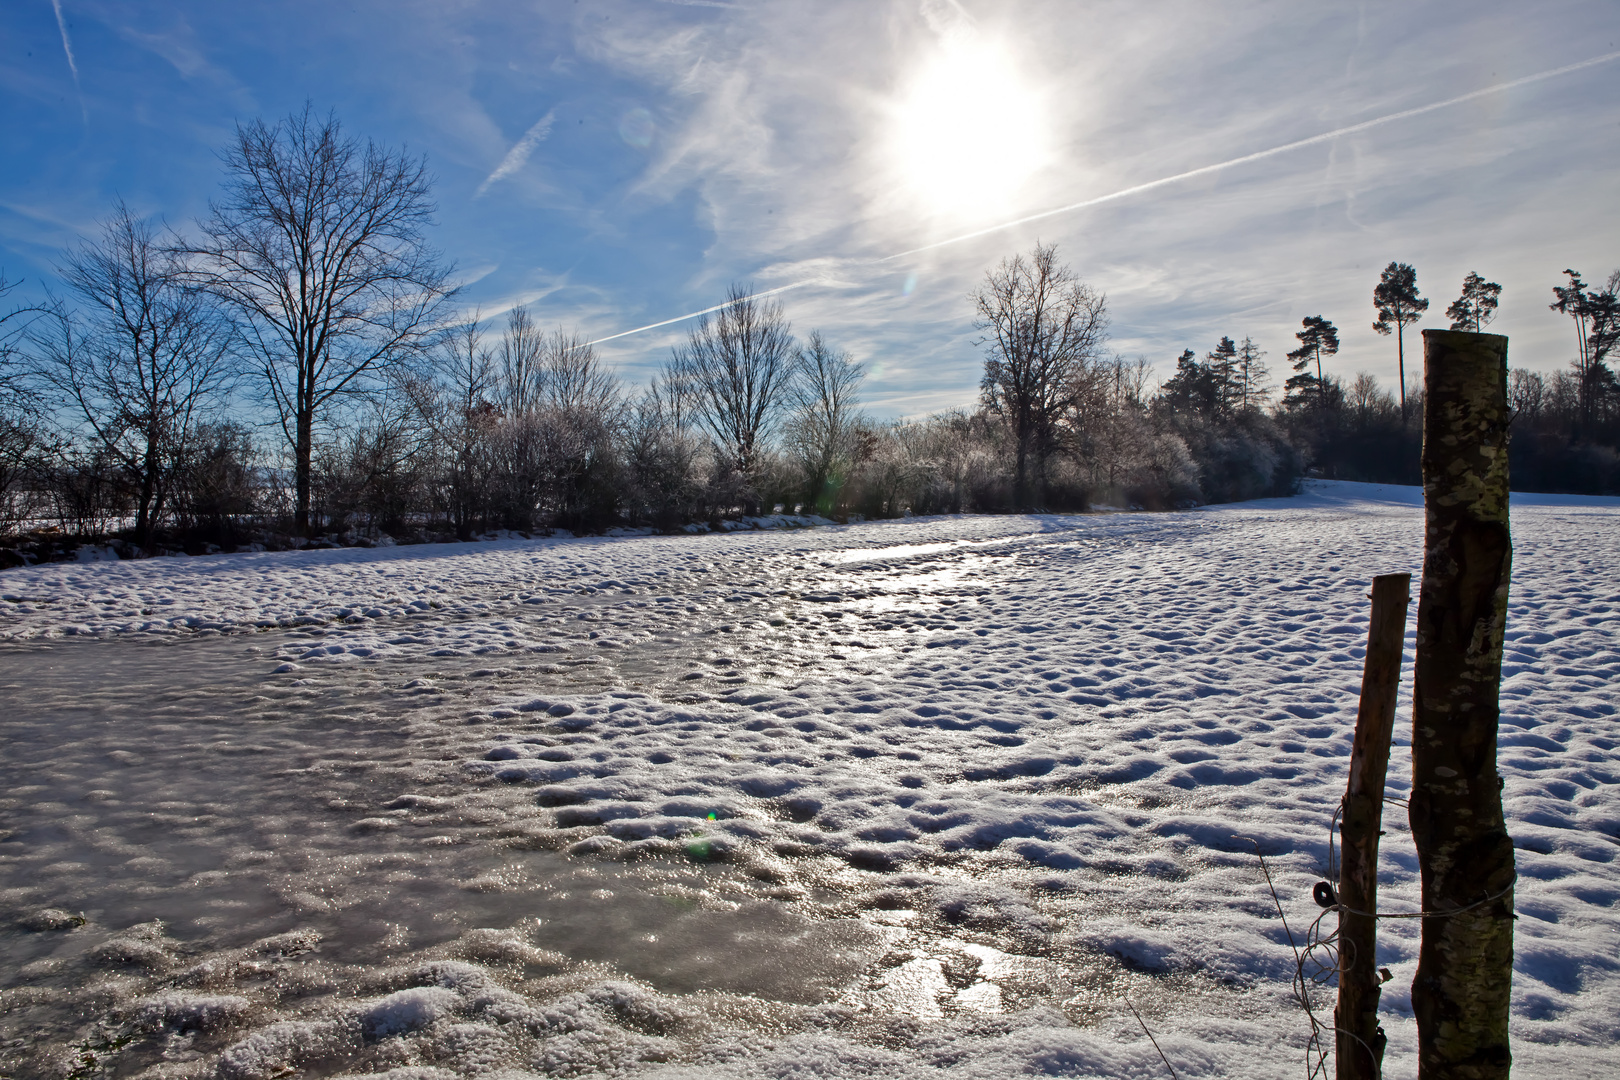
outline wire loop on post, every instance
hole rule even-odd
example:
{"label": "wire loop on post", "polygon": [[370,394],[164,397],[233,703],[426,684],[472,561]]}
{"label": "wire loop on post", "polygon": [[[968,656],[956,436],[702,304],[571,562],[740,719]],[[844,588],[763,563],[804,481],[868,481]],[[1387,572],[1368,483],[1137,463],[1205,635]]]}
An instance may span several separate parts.
{"label": "wire loop on post", "polygon": [[[1342,1032],[1364,1047],[1373,1058],[1376,1076],[1382,1080],[1381,1066],[1371,1047],[1356,1034],[1318,1019],[1311,988],[1328,986],[1344,969],[1338,927],[1326,934],[1322,934],[1322,923],[1330,914],[1349,913],[1377,919],[1423,919],[1452,917],[1488,904],[1506,895],[1516,884],[1517,875],[1501,890],[1466,906],[1445,911],[1392,912],[1365,912],[1337,903],[1324,907],[1305,930],[1303,948],[1296,942],[1258,841],[1248,837],[1232,836],[1253,844],[1264,876],[1295,958],[1292,992],[1306,1013],[1312,1030],[1306,1046],[1307,1080],[1327,1079],[1331,1040],[1323,1038]],[[1343,805],[1341,801],[1330,822],[1328,856],[1329,874],[1336,864],[1334,835]]]}

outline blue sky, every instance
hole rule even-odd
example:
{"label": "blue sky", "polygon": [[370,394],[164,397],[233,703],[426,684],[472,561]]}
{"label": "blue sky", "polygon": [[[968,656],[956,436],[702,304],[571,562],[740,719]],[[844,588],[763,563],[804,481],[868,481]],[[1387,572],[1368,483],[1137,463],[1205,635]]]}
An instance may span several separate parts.
{"label": "blue sky", "polygon": [[[50,285],[61,248],[93,230],[117,197],[184,230],[218,188],[218,153],[239,119],[282,116],[308,102],[336,112],[349,132],[424,153],[437,180],[435,244],[460,267],[465,302],[490,314],[526,302],[541,320],[599,338],[715,304],[731,281],[777,289],[796,330],[818,329],[871,365],[866,397],[879,415],[906,415],[972,403],[982,362],[967,296],[997,260],[1045,239],[1110,300],[1115,348],[1169,370],[1181,349],[1250,334],[1268,352],[1277,381],[1301,316],[1323,314],[1342,328],[1338,374],[1368,371],[1393,384],[1395,343],[1372,332],[1371,289],[1388,260],[1414,263],[1435,325],[1471,269],[1506,286],[1496,330],[1509,335],[1512,363],[1549,371],[1573,356],[1572,326],[1545,307],[1566,265],[1599,280],[1620,265],[1620,58],[1099,204],[909,255],[892,256],[1012,220],[1620,51],[1620,4],[1592,3],[1057,3],[932,0],[790,3],[619,0],[531,3],[145,3],[60,0],[61,27],[52,0],[13,0],[0,7],[0,267],[29,293]],[[678,324],[602,343],[599,352],[631,382],[643,381],[685,331]]]}

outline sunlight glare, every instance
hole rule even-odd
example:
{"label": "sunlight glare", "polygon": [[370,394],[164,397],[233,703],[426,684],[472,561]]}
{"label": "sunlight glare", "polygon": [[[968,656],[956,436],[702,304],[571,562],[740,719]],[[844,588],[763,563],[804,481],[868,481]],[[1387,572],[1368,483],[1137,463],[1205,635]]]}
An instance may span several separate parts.
{"label": "sunlight glare", "polygon": [[906,187],[936,214],[974,216],[1006,210],[1022,186],[1049,158],[1047,124],[1041,95],[1030,87],[1005,49],[978,36],[951,35],[906,83],[893,109],[893,137],[891,143],[894,164]]}

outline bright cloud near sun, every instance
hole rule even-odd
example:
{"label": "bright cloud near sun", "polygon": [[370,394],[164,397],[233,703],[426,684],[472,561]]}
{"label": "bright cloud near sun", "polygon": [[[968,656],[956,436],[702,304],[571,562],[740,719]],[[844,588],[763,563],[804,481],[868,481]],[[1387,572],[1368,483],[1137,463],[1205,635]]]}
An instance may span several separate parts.
{"label": "bright cloud near sun", "polygon": [[905,191],[931,215],[967,219],[1008,210],[1027,181],[1051,159],[1051,134],[1043,95],[1030,82],[1006,46],[972,31],[947,32],[904,80],[890,108],[886,145],[891,165]]}

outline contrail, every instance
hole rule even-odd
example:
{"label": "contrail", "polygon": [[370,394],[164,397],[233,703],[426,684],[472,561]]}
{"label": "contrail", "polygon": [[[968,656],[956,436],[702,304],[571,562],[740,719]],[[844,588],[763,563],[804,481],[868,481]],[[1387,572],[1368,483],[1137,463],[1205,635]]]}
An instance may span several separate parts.
{"label": "contrail", "polygon": [[79,77],[68,31],[66,27],[60,0],[52,0],[52,4],[59,29],[65,53],[76,87],[79,85]]}
{"label": "contrail", "polygon": [[1484,88],[1445,100],[1389,114],[1242,156],[1129,187],[1107,194],[1001,223],[948,239],[910,249],[877,261],[886,262],[972,239],[1032,222],[1109,202],[1171,184],[1324,142],[1386,124],[1446,108],[1497,93],[1615,60],[1620,57],[1620,50],[1583,61]]}
{"label": "contrail", "polygon": [[[1091,207],[1243,164],[1275,156],[1397,121],[1417,116],[1620,59],[1620,50],[1491,86],[1437,102],[1400,111],[1339,128],[1270,148],[1118,190],[1114,192],[1029,215],[873,260],[867,265],[879,265],[920,253],[959,243],[1029,223]],[[604,342],[708,314],[727,306],[722,304],[598,339],[589,344]],[[808,279],[751,295],[761,297],[816,283],[821,279]]]}
{"label": "contrail", "polygon": [[[715,312],[729,306],[731,300],[714,306],[629,330],[592,340],[586,345],[594,345],[680,322]],[[743,299],[755,299],[769,296],[796,288],[817,283],[823,279],[816,278],[805,280],[750,294]]]}
{"label": "contrail", "polygon": [[66,26],[60,0],[51,0],[63,45],[64,51],[81,105],[81,113],[84,123],[88,125],[88,114],[69,34]]}
{"label": "contrail", "polygon": [[528,130],[508,152],[496,168],[480,185],[474,195],[474,199],[481,198],[492,184],[515,172],[524,165],[537,145],[548,136],[555,119],[555,109],[552,109],[534,124]]}

